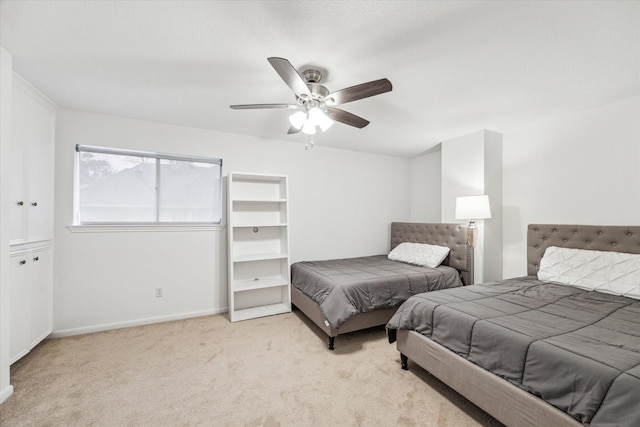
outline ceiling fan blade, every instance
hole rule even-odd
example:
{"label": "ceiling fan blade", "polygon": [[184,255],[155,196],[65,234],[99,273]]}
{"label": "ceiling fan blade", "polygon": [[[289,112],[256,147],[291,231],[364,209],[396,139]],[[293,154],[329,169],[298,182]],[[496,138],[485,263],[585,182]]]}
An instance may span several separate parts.
{"label": "ceiling fan blade", "polygon": [[388,92],[392,90],[392,84],[388,79],[384,78],[343,89],[333,92],[326,96],[325,100],[328,105],[339,105]]}
{"label": "ceiling fan blade", "polygon": [[279,75],[298,97],[305,99],[311,97],[311,93],[304,80],[293,66],[287,59],[276,57],[271,57],[267,59]]}
{"label": "ceiling fan blade", "polygon": [[333,120],[352,126],[359,128],[362,128],[366,126],[371,122],[363,118],[343,110],[331,107],[327,107],[326,115]]}
{"label": "ceiling fan blade", "polygon": [[288,130],[287,134],[296,134],[300,132],[302,128],[297,128],[294,126],[290,126],[289,130]]}
{"label": "ceiling fan blade", "polygon": [[297,109],[299,106],[295,104],[246,104],[242,105],[230,105],[230,108],[235,109],[273,109],[282,108],[293,109]]}

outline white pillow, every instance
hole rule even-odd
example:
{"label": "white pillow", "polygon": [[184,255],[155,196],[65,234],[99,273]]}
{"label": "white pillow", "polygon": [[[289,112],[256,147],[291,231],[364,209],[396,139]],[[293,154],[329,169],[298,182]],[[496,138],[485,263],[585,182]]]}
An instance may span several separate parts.
{"label": "white pillow", "polygon": [[435,245],[416,243],[405,242],[400,244],[389,253],[388,258],[392,260],[420,266],[434,268],[441,264],[442,262],[447,256],[451,248]]}
{"label": "white pillow", "polygon": [[540,264],[538,275],[539,280],[556,282],[589,290],[595,290],[606,293],[640,299],[640,254],[633,254],[603,251],[586,250],[555,247],[551,246],[546,249]]}

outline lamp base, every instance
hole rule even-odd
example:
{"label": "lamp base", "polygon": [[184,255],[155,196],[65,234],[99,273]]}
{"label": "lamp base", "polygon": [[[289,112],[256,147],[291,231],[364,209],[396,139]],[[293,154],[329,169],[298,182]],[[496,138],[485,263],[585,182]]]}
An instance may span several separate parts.
{"label": "lamp base", "polygon": [[475,248],[476,242],[477,242],[478,230],[477,228],[474,220],[470,220],[469,223],[467,231],[467,238],[468,244],[471,248]]}

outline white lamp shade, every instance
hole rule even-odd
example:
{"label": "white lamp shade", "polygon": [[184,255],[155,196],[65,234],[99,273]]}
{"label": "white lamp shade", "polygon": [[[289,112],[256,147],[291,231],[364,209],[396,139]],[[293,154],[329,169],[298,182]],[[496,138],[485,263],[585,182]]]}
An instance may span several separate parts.
{"label": "white lamp shade", "polygon": [[293,126],[297,129],[301,129],[303,126],[305,122],[307,117],[305,113],[301,111],[298,111],[289,117],[289,120],[292,125]]}
{"label": "white lamp shade", "polygon": [[324,133],[334,122],[320,109],[316,107],[312,107],[308,112],[298,111],[289,117],[290,122],[295,129],[302,130],[304,134],[312,135],[316,133],[316,126],[319,126]]}
{"label": "white lamp shade", "polygon": [[479,196],[471,196],[457,197],[456,200],[455,219],[475,220],[491,218],[489,200],[487,195],[483,195]]}
{"label": "white lamp shade", "polygon": [[321,112],[321,113],[318,120],[318,124],[322,131],[323,132],[327,131],[332,125],[333,124],[333,120],[332,120],[325,114]]}
{"label": "white lamp shade", "polygon": [[316,133],[315,127],[317,126],[310,120],[307,120],[304,124],[302,128],[302,132],[308,135],[312,135]]}
{"label": "white lamp shade", "polygon": [[308,116],[308,120],[312,122],[314,125],[318,125],[320,120],[320,118],[323,114],[321,110],[316,107],[314,107],[309,110]]}
{"label": "white lamp shade", "polygon": [[325,115],[323,111],[316,107],[310,109],[309,114],[308,120],[313,124],[320,127],[323,133],[334,123],[331,119]]}

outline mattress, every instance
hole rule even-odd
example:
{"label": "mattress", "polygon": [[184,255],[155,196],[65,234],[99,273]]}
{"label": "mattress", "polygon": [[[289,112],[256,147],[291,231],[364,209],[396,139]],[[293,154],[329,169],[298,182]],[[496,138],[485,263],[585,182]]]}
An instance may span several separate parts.
{"label": "mattress", "polygon": [[395,341],[395,331],[399,329],[415,330],[472,362],[551,404],[585,425],[640,426],[640,412],[637,407],[640,390],[640,301],[628,298],[539,281],[531,276],[432,293],[416,295],[406,301],[387,324],[390,342]]}
{"label": "mattress", "polygon": [[356,314],[380,309],[397,307],[412,295],[434,290],[463,286],[459,271],[451,267],[443,266],[432,268],[416,266],[389,260],[386,255],[319,261],[307,261],[294,263],[291,268],[292,284],[319,305],[322,312],[330,326],[337,330],[347,319]]}

